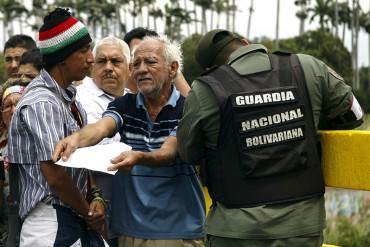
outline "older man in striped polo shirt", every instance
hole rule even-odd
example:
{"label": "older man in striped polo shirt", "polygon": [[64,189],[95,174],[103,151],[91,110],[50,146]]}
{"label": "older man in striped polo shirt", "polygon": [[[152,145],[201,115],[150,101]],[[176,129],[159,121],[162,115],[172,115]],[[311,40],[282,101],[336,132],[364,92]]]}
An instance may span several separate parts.
{"label": "older man in striped polo shirt", "polygon": [[[21,232],[20,245],[33,247],[52,246],[105,246],[98,232],[104,224],[104,208],[102,200],[94,200],[89,204],[86,198],[88,175],[87,171],[83,169],[65,168],[55,165],[52,161],[52,152],[56,143],[64,137],[80,129],[86,122],[86,114],[79,104],[74,103],[75,89],[71,82],[83,79],[88,72],[93,60],[90,45],[91,39],[87,29],[81,22],[71,16],[67,10],[58,8],[44,18],[44,23],[40,30],[38,45],[43,56],[44,68],[38,76],[28,86],[24,95],[18,104],[11,123],[9,134],[9,160],[11,165],[18,168],[20,193],[19,203],[20,207],[20,216],[24,221]],[[87,225],[92,229],[96,231],[89,231]]]}
{"label": "older man in striped polo shirt", "polygon": [[78,132],[59,142],[52,158],[56,158],[61,154],[65,160],[75,148],[92,145],[98,142],[106,136],[113,136],[116,132],[120,133],[122,141],[132,146],[134,151],[125,152],[113,160],[114,166],[110,169],[119,169],[113,180],[112,209],[112,229],[119,237],[119,247],[129,247],[142,246],[146,247],[165,246],[173,247],[182,246],[203,246],[203,226],[205,219],[204,200],[201,188],[193,166],[183,162],[176,155],[176,129],[182,113],[184,99],[172,84],[181,64],[181,51],[179,46],[162,37],[146,37],[134,51],[134,55],[130,68],[139,90],[139,94],[127,94],[110,103],[101,120],[94,124],[88,125]]}

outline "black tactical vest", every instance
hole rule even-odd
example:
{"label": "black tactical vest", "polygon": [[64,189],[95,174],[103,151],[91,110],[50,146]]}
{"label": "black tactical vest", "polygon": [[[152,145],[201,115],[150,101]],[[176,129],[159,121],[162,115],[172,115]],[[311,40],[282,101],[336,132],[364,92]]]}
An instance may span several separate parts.
{"label": "black tactical vest", "polygon": [[206,183],[212,199],[230,208],[251,207],[266,204],[272,204],[300,200],[323,194],[325,189],[323,179],[311,105],[302,68],[296,55],[285,53],[269,54],[272,70],[241,76],[230,65],[224,65],[209,71],[198,79],[209,85],[216,97],[220,109],[221,121],[217,150],[207,150],[205,170]]}

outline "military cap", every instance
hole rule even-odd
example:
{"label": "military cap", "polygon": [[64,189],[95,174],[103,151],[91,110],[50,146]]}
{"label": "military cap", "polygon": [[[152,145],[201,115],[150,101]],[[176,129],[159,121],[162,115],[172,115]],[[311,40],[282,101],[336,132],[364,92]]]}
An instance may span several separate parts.
{"label": "military cap", "polygon": [[210,31],[203,36],[199,42],[195,53],[195,57],[197,62],[205,69],[214,65],[214,61],[216,57],[220,54],[227,44],[228,45],[232,40],[241,39],[235,34],[226,30],[220,29],[216,29],[211,31]]}

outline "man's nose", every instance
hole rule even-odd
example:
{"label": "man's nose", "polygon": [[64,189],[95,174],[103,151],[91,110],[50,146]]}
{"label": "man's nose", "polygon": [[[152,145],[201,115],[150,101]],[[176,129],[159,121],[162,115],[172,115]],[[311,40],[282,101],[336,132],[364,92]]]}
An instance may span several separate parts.
{"label": "man's nose", "polygon": [[93,55],[91,49],[89,49],[87,56],[87,62],[90,64],[92,64],[94,61]]}
{"label": "man's nose", "polygon": [[11,62],[11,68],[15,69],[16,68],[18,67],[19,62],[15,59],[14,58]]}
{"label": "man's nose", "polygon": [[114,70],[113,69],[113,64],[111,60],[107,60],[107,61],[104,66],[104,69],[110,71]]}
{"label": "man's nose", "polygon": [[148,68],[146,64],[144,62],[140,63],[140,64],[137,69],[137,72],[147,72],[147,68]]}

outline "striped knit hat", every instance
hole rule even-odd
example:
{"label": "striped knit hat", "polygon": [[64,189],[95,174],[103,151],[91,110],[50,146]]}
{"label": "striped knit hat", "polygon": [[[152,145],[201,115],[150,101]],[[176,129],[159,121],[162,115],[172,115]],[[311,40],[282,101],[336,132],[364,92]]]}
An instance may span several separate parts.
{"label": "striped knit hat", "polygon": [[46,67],[50,67],[65,60],[70,55],[79,49],[90,43],[92,40],[87,29],[83,23],[72,17],[68,10],[60,8],[57,8],[44,18],[44,23],[39,32],[38,46],[43,57],[43,62]]}

